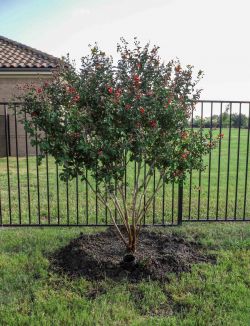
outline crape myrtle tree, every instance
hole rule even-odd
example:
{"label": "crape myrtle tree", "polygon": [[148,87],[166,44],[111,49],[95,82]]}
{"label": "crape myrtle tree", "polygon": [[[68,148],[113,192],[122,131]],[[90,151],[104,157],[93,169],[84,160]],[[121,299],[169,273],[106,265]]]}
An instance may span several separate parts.
{"label": "crape myrtle tree", "polygon": [[[32,118],[23,120],[26,129],[32,140],[32,144],[38,146],[42,154],[51,154],[62,168],[61,177],[64,181],[78,176],[89,185],[100,201],[107,208],[118,235],[130,253],[134,255],[143,218],[154,198],[164,183],[183,181],[192,169],[204,169],[203,156],[214,148],[219,136],[215,138],[198,130],[190,130],[188,121],[201,92],[195,88],[202,75],[200,70],[195,78],[192,65],[182,67],[178,59],[165,63],[159,58],[159,47],[148,44],[144,46],[135,38],[132,49],[124,39],[116,46],[119,57],[116,65],[112,58],[99,49],[97,44],[90,48],[90,54],[82,58],[81,70],[77,71],[68,61],[57,69],[52,80],[38,87],[31,86],[22,98],[23,105],[21,111]],[[126,196],[124,179],[126,167],[132,161],[136,161],[136,177]],[[144,206],[143,199],[147,191],[154,170],[158,171],[159,179],[153,192],[148,197]],[[86,168],[100,187],[93,187],[93,183],[86,178]],[[113,212],[114,206],[118,213],[122,228],[116,223]],[[141,177],[145,166],[146,164],[146,175]]]}

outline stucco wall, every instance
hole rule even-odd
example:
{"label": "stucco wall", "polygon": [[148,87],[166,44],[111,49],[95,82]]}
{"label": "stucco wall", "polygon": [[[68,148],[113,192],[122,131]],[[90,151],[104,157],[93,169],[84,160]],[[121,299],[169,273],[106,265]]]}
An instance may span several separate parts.
{"label": "stucco wall", "polygon": [[[47,80],[52,77],[49,75],[26,75],[18,76],[0,75],[0,102],[9,102],[15,100],[15,95],[20,95],[21,91],[22,90],[18,89],[26,84],[34,83],[36,85],[38,85],[45,80]],[[17,120],[17,134],[15,131],[15,118],[13,114],[13,110],[10,110],[6,105],[6,109],[9,116],[9,140],[10,156],[16,156],[16,141],[18,145],[18,156],[26,156],[26,146],[25,131],[22,124]],[[0,157],[6,156],[5,128],[5,119],[3,118],[4,112],[4,106],[0,104],[0,116],[2,116],[0,119]],[[29,138],[28,141],[28,155],[35,155],[35,148],[30,145]]]}

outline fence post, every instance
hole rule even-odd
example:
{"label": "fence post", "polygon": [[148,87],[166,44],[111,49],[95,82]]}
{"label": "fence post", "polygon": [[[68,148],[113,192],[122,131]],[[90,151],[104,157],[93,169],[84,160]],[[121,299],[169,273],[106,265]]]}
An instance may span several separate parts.
{"label": "fence post", "polygon": [[0,226],[2,226],[3,222],[2,211],[1,196],[1,184],[0,187]]}
{"label": "fence post", "polygon": [[178,186],[178,218],[177,223],[178,225],[182,225],[183,209],[183,181],[181,181],[183,180],[179,181]]}

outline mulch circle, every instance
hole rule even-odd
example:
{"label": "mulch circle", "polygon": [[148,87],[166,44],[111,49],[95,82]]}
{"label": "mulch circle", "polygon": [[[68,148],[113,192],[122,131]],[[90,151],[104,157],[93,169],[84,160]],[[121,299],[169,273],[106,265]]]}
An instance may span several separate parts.
{"label": "mulch circle", "polygon": [[132,267],[128,268],[122,261],[125,251],[124,245],[118,238],[113,228],[109,227],[106,231],[91,235],[81,234],[78,238],[74,239],[66,246],[57,251],[52,258],[53,266],[57,271],[66,273],[71,276],[76,277],[82,276],[88,280],[101,280],[107,278],[115,280],[127,279],[132,282],[138,282],[144,279],[150,280],[168,281],[166,273],[173,273],[177,274],[190,271],[192,264],[201,263],[215,263],[216,261],[214,256],[207,254],[200,244],[193,241],[189,241],[185,238],[176,234],[165,234],[151,231],[147,229],[142,230],[136,254],[136,262]]}

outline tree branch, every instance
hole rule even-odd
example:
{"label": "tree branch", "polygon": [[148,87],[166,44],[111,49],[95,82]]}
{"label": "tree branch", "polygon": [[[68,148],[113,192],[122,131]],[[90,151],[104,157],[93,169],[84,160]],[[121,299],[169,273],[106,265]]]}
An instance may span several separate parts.
{"label": "tree branch", "polygon": [[136,223],[137,224],[140,219],[141,217],[142,219],[142,213],[147,211],[147,210],[151,203],[157,193],[163,186],[163,184],[161,184],[161,181],[163,177],[163,175],[161,175],[157,184],[156,188],[153,193],[151,197],[150,197],[146,203],[145,207],[139,212],[138,210],[138,213]]}
{"label": "tree branch", "polygon": [[127,242],[123,236],[116,222],[114,217],[113,216],[112,212],[108,204],[108,203],[105,198],[102,197],[99,192],[96,192],[96,191],[93,187],[89,181],[85,176],[84,179],[87,183],[91,189],[97,196],[98,198],[102,203],[106,208],[107,206],[108,211],[110,212],[110,216],[118,233],[118,234],[122,241],[125,245],[127,248]]}

